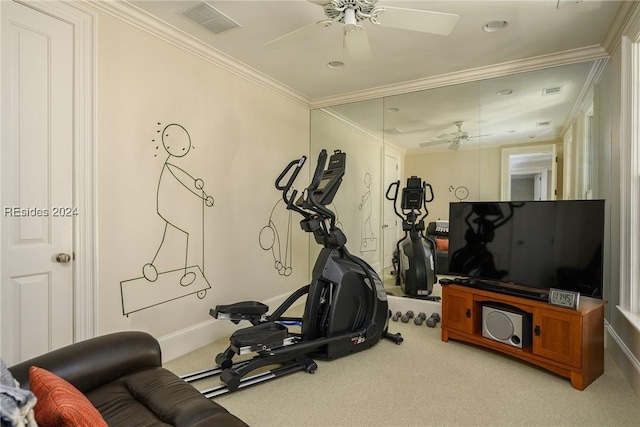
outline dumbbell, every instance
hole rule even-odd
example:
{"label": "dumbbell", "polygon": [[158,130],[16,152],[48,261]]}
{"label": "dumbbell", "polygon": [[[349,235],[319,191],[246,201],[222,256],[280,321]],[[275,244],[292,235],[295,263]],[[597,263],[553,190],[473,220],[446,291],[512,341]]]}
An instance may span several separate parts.
{"label": "dumbbell", "polygon": [[432,328],[436,326],[439,321],[440,323],[441,318],[439,314],[437,313],[432,313],[432,314],[426,321],[427,326]]}
{"label": "dumbbell", "polygon": [[402,314],[400,311],[398,311],[393,315],[392,320],[395,322],[397,322],[399,318],[403,315]]}
{"label": "dumbbell", "polygon": [[414,320],[414,323],[417,325],[421,325],[426,319],[426,315],[424,312],[420,312]]}
{"label": "dumbbell", "polygon": [[408,321],[414,317],[414,315],[413,311],[410,310],[406,312],[406,314],[401,316],[401,321],[404,323],[408,323]]}

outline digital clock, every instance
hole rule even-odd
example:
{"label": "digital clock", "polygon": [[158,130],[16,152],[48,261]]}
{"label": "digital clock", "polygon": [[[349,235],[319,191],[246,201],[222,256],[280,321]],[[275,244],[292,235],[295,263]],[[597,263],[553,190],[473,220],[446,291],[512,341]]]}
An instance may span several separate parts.
{"label": "digital clock", "polygon": [[576,310],[578,309],[580,292],[577,292],[553,288],[549,290],[548,300],[549,304],[553,305],[572,309]]}

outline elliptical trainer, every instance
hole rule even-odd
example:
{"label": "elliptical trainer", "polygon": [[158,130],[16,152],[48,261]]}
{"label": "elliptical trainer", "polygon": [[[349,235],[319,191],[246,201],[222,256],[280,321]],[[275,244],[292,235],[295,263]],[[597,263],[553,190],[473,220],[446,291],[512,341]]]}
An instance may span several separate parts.
{"label": "elliptical trainer", "polygon": [[[386,199],[393,201],[394,211],[402,221],[402,228],[406,235],[397,242],[394,260],[394,272],[396,279],[396,285],[400,285],[405,295],[418,298],[437,301],[441,298],[437,296],[432,296],[433,286],[437,281],[436,270],[436,243],[424,235],[425,226],[424,219],[428,214],[426,203],[431,202],[434,198],[432,187],[418,177],[413,176],[407,179],[407,185],[402,191],[402,197],[401,204],[402,214],[398,211],[397,203],[400,181],[392,182],[386,191]],[[427,199],[427,189],[431,197]],[[420,216],[423,208],[425,214]]]}
{"label": "elliptical trainer", "polygon": [[[334,213],[327,207],[332,201],[342,181],[345,170],[346,154],[338,150],[331,156],[326,171],[327,151],[322,149],[311,183],[296,201],[297,192],[292,186],[306,160],[305,156],[290,163],[276,180],[276,188],[281,191],[288,209],[300,213],[304,218],[300,221],[301,229],[314,235],[316,241],[323,246],[313,269],[311,283],[299,289],[271,314],[267,316],[268,306],[257,301],[246,301],[228,305],[219,305],[209,313],[215,318],[231,320],[234,324],[246,319],[253,325],[239,330],[231,334],[229,347],[214,358],[219,367],[220,377],[229,391],[257,383],[256,376],[244,378],[250,372],[268,365],[281,364],[280,370],[270,371],[262,382],[302,369],[312,374],[318,366],[311,358],[331,360],[370,348],[385,337],[400,345],[403,339],[400,335],[387,332],[389,313],[387,298],[382,282],[374,270],[363,260],[350,254],[345,246],[347,240],[343,232],[336,226]],[[297,300],[306,295],[303,318],[282,316]],[[290,332],[283,322],[301,322],[301,333]],[[256,352],[255,358],[234,363],[233,357]],[[220,394],[209,394],[202,392],[209,397]],[[282,183],[288,175],[287,183]]]}

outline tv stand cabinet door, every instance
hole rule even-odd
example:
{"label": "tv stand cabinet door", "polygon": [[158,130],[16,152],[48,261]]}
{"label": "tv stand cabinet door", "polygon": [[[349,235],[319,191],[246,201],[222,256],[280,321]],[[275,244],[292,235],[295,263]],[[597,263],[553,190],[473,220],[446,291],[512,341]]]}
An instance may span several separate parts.
{"label": "tv stand cabinet door", "polygon": [[582,336],[581,317],[580,312],[570,313],[540,308],[533,308],[533,353],[546,358],[577,368],[581,368],[582,346]]}
{"label": "tv stand cabinet door", "polygon": [[473,319],[473,295],[472,293],[454,289],[449,285],[442,288],[442,328],[450,329],[469,334],[473,334],[474,330]]}

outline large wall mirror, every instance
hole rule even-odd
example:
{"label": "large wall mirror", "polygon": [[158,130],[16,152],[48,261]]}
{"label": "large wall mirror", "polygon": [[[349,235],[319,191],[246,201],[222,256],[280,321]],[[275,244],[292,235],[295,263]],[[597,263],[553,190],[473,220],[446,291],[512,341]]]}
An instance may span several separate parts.
{"label": "large wall mirror", "polygon": [[[449,203],[461,200],[533,200],[606,197],[597,187],[606,171],[598,165],[607,154],[609,135],[609,89],[607,60],[601,59],[420,91],[313,110],[311,114],[311,155],[322,148],[348,151],[346,180],[335,202],[340,221],[349,240],[347,246],[352,253],[359,254],[381,273],[390,266],[390,254],[402,230],[391,226],[388,202],[384,196],[388,183],[400,179],[403,186],[409,176],[419,176],[433,187],[434,200],[427,205],[429,212],[426,222],[448,219]],[[312,249],[313,260],[319,249]]]}

